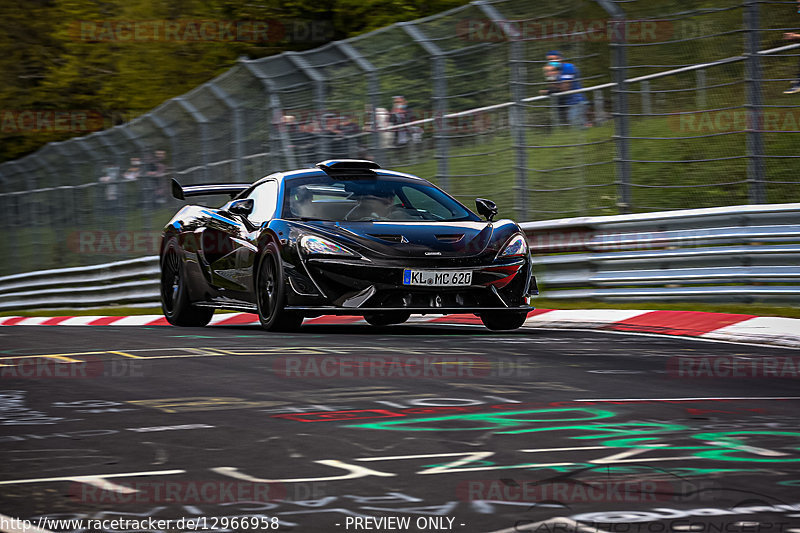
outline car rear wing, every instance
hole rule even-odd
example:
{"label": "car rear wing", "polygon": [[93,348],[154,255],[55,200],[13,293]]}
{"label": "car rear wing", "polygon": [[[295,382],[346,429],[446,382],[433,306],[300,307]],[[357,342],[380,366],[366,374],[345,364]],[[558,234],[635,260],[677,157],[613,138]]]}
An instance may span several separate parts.
{"label": "car rear wing", "polygon": [[178,181],[173,178],[171,181],[171,189],[173,197],[183,201],[187,197],[196,196],[222,194],[228,194],[232,198],[250,187],[252,184],[238,184],[234,183],[218,184],[209,184],[190,186],[181,186]]}

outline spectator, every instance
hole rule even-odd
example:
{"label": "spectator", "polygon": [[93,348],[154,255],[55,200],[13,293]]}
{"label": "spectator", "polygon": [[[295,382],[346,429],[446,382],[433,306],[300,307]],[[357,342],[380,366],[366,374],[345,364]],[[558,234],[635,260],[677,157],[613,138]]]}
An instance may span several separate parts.
{"label": "spectator", "polygon": [[120,168],[112,164],[105,164],[103,170],[103,175],[97,180],[101,183],[105,185],[105,199],[108,204],[108,207],[113,210],[113,207],[119,199],[119,188],[117,184],[119,180],[119,174]]}
{"label": "spectator", "polygon": [[313,120],[299,126],[296,131],[290,137],[290,142],[299,165],[311,167],[318,159],[315,154],[316,141],[319,133],[319,126],[317,121]]}
{"label": "spectator", "polygon": [[388,148],[392,145],[392,141],[394,134],[392,131],[387,131],[386,128],[390,125],[389,118],[389,113],[387,109],[381,107],[375,108],[374,113],[370,108],[368,104],[365,108],[366,118],[364,125],[364,131],[371,132],[378,132],[378,142],[379,148],[384,149]]}
{"label": "spectator", "polygon": [[[409,109],[406,101],[403,96],[393,96],[393,107],[389,119],[390,125],[400,125],[413,121],[413,115]],[[411,139],[411,130],[407,127],[395,129],[394,145],[398,146],[402,146],[408,143]]]}
{"label": "spectator", "polygon": [[340,121],[339,128],[340,132],[345,135],[353,135],[361,133],[361,128],[354,122],[350,116],[343,116]]}
{"label": "spectator", "polygon": [[[580,75],[579,71],[575,65],[563,61],[563,55],[559,52],[554,50],[548,52],[546,56],[549,62],[548,65],[553,66],[559,69],[558,81],[560,86],[560,91],[568,91],[581,89]],[[562,96],[563,100],[558,103],[566,107],[567,113],[567,120],[570,125],[575,126],[585,127],[587,123],[586,118],[586,109],[588,102],[583,93],[578,93]]]}
{"label": "spectator", "polygon": [[130,181],[136,180],[140,177],[141,173],[141,162],[140,158],[133,157],[135,158],[130,158],[130,166],[123,175],[123,179]]}
{"label": "spectator", "polygon": [[[559,81],[560,71],[561,73],[560,63],[546,64],[542,69],[543,71],[544,79],[548,82],[548,86],[544,89],[540,89],[539,93],[542,95],[550,95],[561,92],[561,85]],[[553,120],[553,126],[567,123],[565,98],[562,96],[555,96],[556,117]],[[547,126],[547,131],[551,130],[551,126]]]}
{"label": "spectator", "polygon": [[342,136],[344,146],[345,146],[346,157],[355,157],[355,155],[359,153],[360,137],[358,136],[362,131],[360,127],[355,123],[349,115],[341,116],[338,128],[340,136]]}
{"label": "spectator", "polygon": [[[800,73],[799,71],[797,77],[792,84],[787,90],[783,91],[785,95],[786,94],[791,94],[800,93]],[[784,40],[800,40],[800,33],[786,32],[788,33],[784,33]],[[800,13],[800,0],[798,0],[798,13]],[[800,61],[798,64],[798,70],[800,70]]]}
{"label": "spectator", "polygon": [[283,115],[281,118],[281,123],[286,132],[290,134],[296,133],[299,129],[297,123],[295,115]]}
{"label": "spectator", "polygon": [[560,66],[558,66],[547,64],[542,69],[545,80],[549,83],[548,87],[539,91],[541,95],[547,95],[560,92],[560,84],[557,82],[560,74]]}
{"label": "spectator", "polygon": [[336,115],[332,113],[323,114],[322,129],[320,136],[323,141],[323,153],[327,153],[326,157],[335,159],[348,157],[348,141],[343,132],[342,128],[347,119],[345,117]]}
{"label": "spectator", "polygon": [[155,182],[155,197],[157,205],[166,203],[169,193],[169,183],[166,177],[167,172],[165,163],[166,153],[164,150],[156,150],[153,154],[152,162],[148,170],[147,175]]}
{"label": "spectator", "polygon": [[380,148],[389,148],[392,144],[394,133],[385,129],[391,125],[389,111],[384,108],[380,107],[375,109],[375,126],[379,132]]}

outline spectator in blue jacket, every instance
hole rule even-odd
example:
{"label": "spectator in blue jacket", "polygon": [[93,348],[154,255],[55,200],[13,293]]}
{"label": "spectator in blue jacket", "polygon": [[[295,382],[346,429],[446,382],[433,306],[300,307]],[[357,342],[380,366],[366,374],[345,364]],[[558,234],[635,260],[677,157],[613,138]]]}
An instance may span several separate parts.
{"label": "spectator in blue jacket", "polygon": [[[558,81],[561,91],[568,91],[580,89],[582,88],[579,71],[575,65],[571,63],[565,62],[563,56],[560,52],[554,50],[548,52],[546,56],[548,61],[548,65],[556,67],[559,71]],[[566,95],[560,99],[559,104],[567,107],[567,119],[570,125],[582,127],[586,125],[586,108],[588,101],[583,93],[577,93]]]}

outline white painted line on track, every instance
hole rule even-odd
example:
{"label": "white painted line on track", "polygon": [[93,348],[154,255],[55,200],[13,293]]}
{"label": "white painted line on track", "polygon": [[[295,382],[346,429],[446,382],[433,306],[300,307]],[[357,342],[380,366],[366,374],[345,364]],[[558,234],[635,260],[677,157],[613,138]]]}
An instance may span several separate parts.
{"label": "white painted line on track", "polygon": [[10,485],[46,482],[61,481],[72,481],[89,483],[85,480],[92,480],[102,478],[135,477],[181,474],[187,472],[184,470],[162,470],[160,471],[151,471],[124,473],[101,474],[89,475],[76,475],[59,477],[43,478],[36,478],[0,481],[0,485]]}

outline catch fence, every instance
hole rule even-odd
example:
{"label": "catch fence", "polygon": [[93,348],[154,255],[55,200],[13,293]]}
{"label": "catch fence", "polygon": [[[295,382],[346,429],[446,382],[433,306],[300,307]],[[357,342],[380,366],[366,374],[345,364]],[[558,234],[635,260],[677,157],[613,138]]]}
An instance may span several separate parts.
{"label": "catch fence", "polygon": [[[567,0],[479,0],[432,17],[398,24],[301,53],[289,52],[258,60],[243,59],[221,76],[125,124],[96,133],[48,145],[27,157],[0,165],[0,207],[3,211],[2,274],[130,259],[153,253],[159,230],[180,204],[169,196],[168,178],[175,176],[182,184],[251,181],[274,171],[310,166],[321,160],[338,157],[370,158],[387,167],[427,177],[467,204],[480,195],[497,201],[503,215],[529,221],[568,217],[750,204],[797,202],[800,196],[796,148],[800,129],[800,94],[783,94],[797,74],[798,46],[781,39],[795,13],[796,2],[757,0],[730,1]],[[583,90],[565,92],[543,77],[547,53],[555,49],[579,69]],[[405,97],[410,114],[395,113],[396,96]]]}

